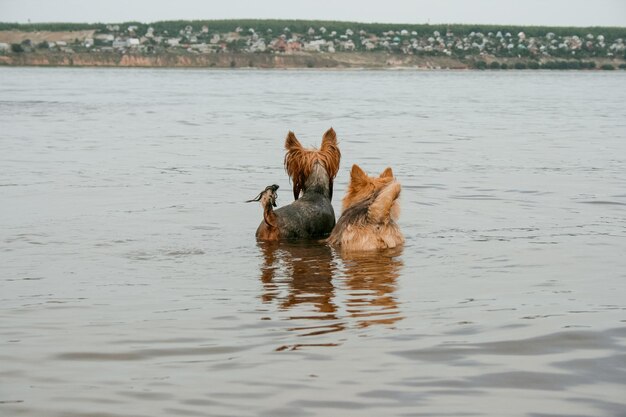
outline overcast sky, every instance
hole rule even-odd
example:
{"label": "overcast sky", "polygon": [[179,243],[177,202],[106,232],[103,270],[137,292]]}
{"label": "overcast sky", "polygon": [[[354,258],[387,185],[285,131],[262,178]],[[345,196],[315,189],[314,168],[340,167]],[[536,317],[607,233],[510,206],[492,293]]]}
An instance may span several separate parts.
{"label": "overcast sky", "polygon": [[617,26],[626,27],[626,0],[406,0],[317,0],[313,1],[281,0],[252,1],[224,0],[217,1],[201,0],[62,0],[0,0],[0,21],[5,22],[118,22],[134,20],[143,22],[184,19],[235,19],[240,18],[343,20],[366,22],[405,23],[479,23],[568,26]]}

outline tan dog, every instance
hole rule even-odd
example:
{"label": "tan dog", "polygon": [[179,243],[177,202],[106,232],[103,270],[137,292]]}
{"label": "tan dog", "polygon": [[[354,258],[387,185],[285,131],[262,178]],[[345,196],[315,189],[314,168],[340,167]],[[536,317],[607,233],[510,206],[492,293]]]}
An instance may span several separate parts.
{"label": "tan dog", "polygon": [[399,198],[401,187],[394,177],[391,168],[385,169],[378,178],[369,176],[356,164],[352,167],[350,183],[346,195],[343,200],[343,212],[340,218],[327,241],[330,245],[341,246],[343,250],[354,251],[361,251],[394,248],[404,244],[404,238],[395,220],[399,217]]}
{"label": "tan dog", "polygon": [[[392,169],[388,167],[377,177],[369,177],[358,165],[354,164],[351,169],[350,182],[347,190],[342,202],[342,213],[351,206],[364,199],[370,196],[374,193],[395,180]],[[399,218],[400,210],[397,200],[393,205],[391,214],[393,219],[396,220]]]}

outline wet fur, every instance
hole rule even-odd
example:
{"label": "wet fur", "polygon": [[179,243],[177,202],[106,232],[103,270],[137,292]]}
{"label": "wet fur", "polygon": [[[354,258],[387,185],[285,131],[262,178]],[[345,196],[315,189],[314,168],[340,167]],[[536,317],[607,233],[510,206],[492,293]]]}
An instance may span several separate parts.
{"label": "wet fur", "polygon": [[[292,132],[288,133],[285,143],[286,154],[284,161],[285,168],[293,183],[294,202],[290,204],[273,211],[275,218],[275,226],[269,225],[265,220],[259,225],[256,235],[259,240],[297,239],[308,238],[322,238],[328,236],[335,224],[335,214],[331,203],[333,182],[338,171],[341,155],[338,147],[335,131],[331,128],[324,134],[320,149],[305,149]],[[277,235],[274,229],[278,230]]]}
{"label": "wet fur", "polygon": [[401,189],[400,184],[394,179],[392,171],[389,167],[377,178],[368,177],[358,166],[354,164],[351,174],[351,181],[346,196],[343,201],[344,210],[340,218],[327,241],[331,245],[339,246],[345,251],[366,251],[400,247],[404,242],[404,238],[395,220],[399,214],[399,205],[398,200]]}
{"label": "wet fur", "polygon": [[[374,193],[378,191],[395,180],[392,169],[388,167],[377,177],[369,177],[358,165],[354,164],[351,169],[350,180],[346,194],[342,201],[342,212],[351,206],[369,197]],[[392,209],[392,219],[398,220],[400,212],[399,202],[396,201]]]}
{"label": "wet fur", "polygon": [[329,179],[329,199],[332,200],[333,182],[338,172],[341,154],[337,144],[336,133],[331,127],[323,136],[321,147],[319,150],[315,148],[307,149],[302,146],[292,131],[288,133],[285,143],[285,148],[287,152],[284,159],[284,165],[287,172],[293,183],[293,188],[294,200],[298,200],[300,193],[304,191],[306,186],[306,182],[312,173],[315,163],[318,162],[325,168]]}
{"label": "wet fur", "polygon": [[260,201],[263,208],[263,221],[257,230],[256,237],[260,240],[266,240],[271,241],[278,240],[280,234],[279,230],[277,217],[273,209],[275,205],[275,200],[276,196],[275,191],[270,188],[272,187],[268,187],[259,195],[258,200],[249,200],[252,201]]}

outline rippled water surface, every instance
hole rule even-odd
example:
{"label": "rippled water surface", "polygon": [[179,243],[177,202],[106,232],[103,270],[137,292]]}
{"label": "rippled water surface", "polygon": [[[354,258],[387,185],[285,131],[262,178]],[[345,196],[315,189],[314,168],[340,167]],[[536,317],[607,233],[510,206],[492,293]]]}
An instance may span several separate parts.
{"label": "rippled water surface", "polygon": [[[626,72],[583,72],[235,71],[0,68],[0,416],[484,416],[626,416]],[[400,224],[407,241],[402,251],[346,257],[321,244],[287,243],[275,246],[256,244],[253,234],[262,216],[259,205],[242,203],[271,183],[280,184],[278,205],[290,203],[290,185],[282,167],[284,137],[291,128],[305,145],[315,145],[330,125],[337,131],[343,156],[333,203],[338,214],[353,162],[374,174],[390,165],[403,186]]]}

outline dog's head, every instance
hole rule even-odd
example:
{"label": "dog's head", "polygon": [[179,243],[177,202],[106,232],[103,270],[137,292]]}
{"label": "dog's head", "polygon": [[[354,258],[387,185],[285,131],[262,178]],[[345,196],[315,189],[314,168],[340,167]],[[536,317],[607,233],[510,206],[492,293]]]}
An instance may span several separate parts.
{"label": "dog's head", "polygon": [[358,165],[354,164],[351,170],[350,181],[346,194],[342,201],[342,210],[344,211],[349,207],[369,197],[394,181],[393,171],[390,167],[386,168],[378,177],[369,177]]}
{"label": "dog's head", "polygon": [[340,245],[344,250],[353,251],[364,251],[377,249],[394,248],[402,244],[404,239],[395,221],[397,217],[398,200],[401,190],[400,182],[393,180],[381,188],[376,190],[369,196],[352,204],[344,210],[327,241],[331,245]]}
{"label": "dog's head", "polygon": [[337,144],[336,132],[331,128],[323,136],[320,149],[313,148],[309,149],[303,147],[296,137],[294,133],[290,131],[287,136],[285,143],[285,148],[287,152],[285,156],[284,163],[285,168],[293,183],[293,187],[294,199],[298,199],[301,193],[306,190],[307,181],[314,171],[315,164],[318,163],[322,166],[328,177],[328,183],[329,197],[332,201],[333,186],[333,182],[338,172],[341,154]]}

